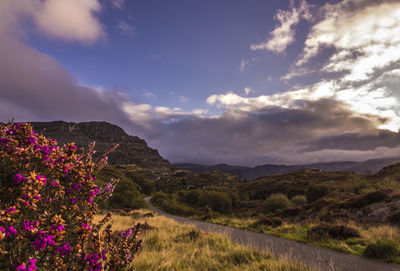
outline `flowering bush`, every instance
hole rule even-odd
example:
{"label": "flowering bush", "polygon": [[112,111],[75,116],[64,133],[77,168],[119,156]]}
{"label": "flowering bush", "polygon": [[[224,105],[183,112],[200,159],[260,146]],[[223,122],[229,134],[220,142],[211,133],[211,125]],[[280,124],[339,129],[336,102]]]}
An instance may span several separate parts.
{"label": "flowering bush", "polygon": [[94,216],[98,209],[98,202],[109,197],[114,189],[116,181],[102,187],[96,186],[94,173],[106,165],[108,152],[94,161],[92,157],[94,150],[94,142],[85,150],[78,151],[73,143],[58,147],[56,141],[36,134],[30,124],[10,123],[0,127],[0,270],[100,270],[123,270],[127,268],[141,247],[141,242],[137,239],[140,232],[140,224],[117,238],[112,237],[111,226],[106,226],[112,214],[108,214],[97,225],[92,222]]}

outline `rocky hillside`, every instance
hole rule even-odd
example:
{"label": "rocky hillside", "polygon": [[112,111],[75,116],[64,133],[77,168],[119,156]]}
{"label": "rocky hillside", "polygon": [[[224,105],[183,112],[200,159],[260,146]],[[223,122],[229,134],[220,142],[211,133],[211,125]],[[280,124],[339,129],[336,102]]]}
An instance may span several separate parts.
{"label": "rocky hillside", "polygon": [[136,164],[142,167],[171,167],[169,161],[160,156],[157,150],[150,148],[144,140],[136,136],[130,136],[121,127],[105,122],[86,122],[78,123],[59,121],[52,122],[33,122],[32,125],[37,132],[42,133],[46,136],[57,140],[60,145],[69,142],[75,142],[78,147],[86,147],[91,141],[96,141],[96,152],[104,152],[116,144],[120,144],[118,148],[113,152],[109,154],[109,162],[112,164]]}

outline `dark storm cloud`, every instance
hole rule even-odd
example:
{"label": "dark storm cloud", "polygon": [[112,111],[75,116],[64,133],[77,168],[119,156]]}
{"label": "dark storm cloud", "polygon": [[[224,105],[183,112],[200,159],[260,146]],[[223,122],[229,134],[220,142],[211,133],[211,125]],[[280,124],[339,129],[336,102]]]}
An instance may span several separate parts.
{"label": "dark storm cloud", "polygon": [[11,37],[0,34],[0,97],[1,103],[5,105],[0,107],[0,118],[3,120],[8,120],[14,117],[20,120],[49,120],[60,119],[77,121],[98,120],[105,120],[122,123],[127,121],[125,114],[120,110],[118,104],[122,101],[124,97],[115,93],[102,91],[79,85],[57,61],[28,47]]}
{"label": "dark storm cloud", "polygon": [[[388,147],[397,146],[395,133],[377,130],[376,124],[384,120],[371,116],[357,116],[342,103],[331,100],[320,100],[312,102],[301,101],[298,108],[287,109],[278,107],[271,107],[252,112],[246,112],[238,110],[227,111],[220,118],[202,118],[192,117],[168,125],[163,127],[164,131],[160,147],[162,153],[169,153],[168,157],[173,161],[182,162],[195,161],[201,163],[215,163],[226,162],[238,164],[258,164],[276,162],[302,162],[305,157],[303,153],[330,149],[331,141],[323,142],[327,137],[332,136],[337,140],[336,145],[341,146],[347,145],[348,137],[339,137],[349,132],[354,136],[364,138],[364,143],[359,143],[355,140],[352,141],[355,149],[366,150],[373,150],[379,147]],[[378,134],[376,137],[366,134]],[[390,137],[391,141],[385,141]],[[337,157],[329,157],[333,160]],[[303,148],[309,146],[307,150]],[[321,153],[317,155],[325,155]]]}
{"label": "dark storm cloud", "polygon": [[323,149],[344,150],[369,150],[374,149],[380,146],[385,146],[391,148],[400,147],[400,133],[397,133],[385,130],[379,130],[372,134],[356,134],[352,133],[325,137],[309,143],[309,145],[304,151],[314,151]]}

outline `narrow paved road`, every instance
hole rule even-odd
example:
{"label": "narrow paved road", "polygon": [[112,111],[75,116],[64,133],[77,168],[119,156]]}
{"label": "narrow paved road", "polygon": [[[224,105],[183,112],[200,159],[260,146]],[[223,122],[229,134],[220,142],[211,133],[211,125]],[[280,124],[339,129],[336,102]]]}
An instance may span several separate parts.
{"label": "narrow paved road", "polygon": [[296,260],[315,270],[328,271],[332,270],[339,271],[400,271],[400,266],[392,265],[364,258],[346,254],[323,248],[317,247],[265,234],[213,224],[173,215],[167,213],[153,206],[150,202],[150,197],[147,197],[146,200],[152,210],[159,214],[172,219],[182,224],[191,224],[204,231],[209,232],[223,233],[230,237],[232,241],[236,242],[243,245],[249,246],[272,253],[275,257]]}

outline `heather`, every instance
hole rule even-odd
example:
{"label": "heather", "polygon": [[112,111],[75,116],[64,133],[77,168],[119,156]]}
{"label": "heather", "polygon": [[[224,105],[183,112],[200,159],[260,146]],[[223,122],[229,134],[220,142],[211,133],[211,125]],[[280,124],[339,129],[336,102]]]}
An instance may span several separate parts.
{"label": "heather", "polygon": [[0,127],[0,270],[124,270],[131,267],[131,263],[142,246],[138,238],[141,229],[139,224],[116,237],[108,223],[112,213],[107,214],[98,222],[94,224],[93,219],[98,210],[98,203],[110,197],[118,181],[113,180],[101,186],[97,186],[95,173],[107,165],[107,153],[94,159],[94,142],[86,149],[78,149],[72,142],[59,147],[56,141],[35,133],[29,123],[10,123]]}

